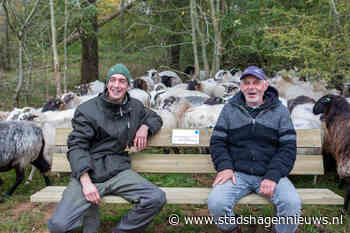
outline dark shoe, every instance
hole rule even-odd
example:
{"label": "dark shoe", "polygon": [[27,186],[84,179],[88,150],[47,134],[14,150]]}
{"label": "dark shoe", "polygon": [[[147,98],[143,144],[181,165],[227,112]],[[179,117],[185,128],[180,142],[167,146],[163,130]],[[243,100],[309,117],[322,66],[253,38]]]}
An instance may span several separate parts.
{"label": "dark shoe", "polygon": [[222,233],[242,233],[242,232],[239,226],[236,226],[235,228],[229,231],[222,231]]}

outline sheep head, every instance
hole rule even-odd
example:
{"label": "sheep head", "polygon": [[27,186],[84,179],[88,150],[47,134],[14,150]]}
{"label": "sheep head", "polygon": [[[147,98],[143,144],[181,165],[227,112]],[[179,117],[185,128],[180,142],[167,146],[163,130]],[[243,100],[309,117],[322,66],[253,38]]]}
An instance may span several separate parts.
{"label": "sheep head", "polygon": [[56,98],[54,98],[50,99],[44,106],[43,105],[42,112],[51,111],[55,111],[61,109],[63,104],[65,104],[60,99]]}
{"label": "sheep head", "polygon": [[188,82],[187,90],[194,90],[203,91],[203,88],[200,82],[195,79],[192,80]]}
{"label": "sheep head", "polygon": [[313,112],[315,115],[323,113],[321,119],[324,119],[328,129],[329,123],[330,123],[338,116],[345,114],[349,114],[350,110],[350,105],[346,100],[345,98],[341,96],[333,95],[329,94],[322,97],[317,101],[313,108]]}
{"label": "sheep head", "polygon": [[136,88],[143,90],[147,92],[148,90],[148,86],[146,81],[142,79],[135,79],[133,82],[133,87]]}
{"label": "sheep head", "polygon": [[172,87],[172,80],[174,77],[163,75],[165,76],[161,76],[161,82],[167,87]]}

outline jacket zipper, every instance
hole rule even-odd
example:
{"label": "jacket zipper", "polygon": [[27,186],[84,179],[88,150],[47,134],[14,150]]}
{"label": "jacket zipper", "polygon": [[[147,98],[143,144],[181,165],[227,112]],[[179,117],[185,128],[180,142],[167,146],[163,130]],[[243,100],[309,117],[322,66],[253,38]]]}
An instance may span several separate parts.
{"label": "jacket zipper", "polygon": [[272,105],[266,108],[258,113],[254,119],[245,108],[240,105],[236,104],[237,103],[232,103],[233,105],[237,107],[247,115],[251,120],[252,128],[252,132],[255,132],[255,128],[256,118],[264,113],[269,110],[273,108],[276,105]]}

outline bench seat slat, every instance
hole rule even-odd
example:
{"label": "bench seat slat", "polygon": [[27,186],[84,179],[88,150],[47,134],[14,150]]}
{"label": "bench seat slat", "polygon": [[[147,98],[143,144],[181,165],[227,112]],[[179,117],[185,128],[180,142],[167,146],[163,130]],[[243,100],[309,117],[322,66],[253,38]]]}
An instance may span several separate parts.
{"label": "bench seat slat", "polygon": [[[206,204],[206,201],[211,188],[160,188],[166,192],[167,199],[167,203],[172,204]],[[328,189],[319,189],[314,188],[310,189],[297,189],[297,191],[301,197],[303,204],[333,205],[343,205],[344,201],[343,197],[342,197]],[[31,202],[59,202],[62,196],[65,186],[48,186],[36,193],[31,196]],[[267,199],[258,195],[254,194],[250,194],[240,200],[238,204],[266,204],[270,203]],[[109,203],[127,203],[127,201],[120,197],[116,196],[105,196],[103,199],[104,202]]]}
{"label": "bench seat slat", "polygon": [[[153,173],[216,173],[210,155],[206,154],[136,154],[131,156],[133,169],[138,172]],[[298,155],[295,165],[291,173],[293,175],[324,175],[322,156],[318,155]],[[53,158],[52,172],[72,172],[66,156],[63,154],[56,153]]]}

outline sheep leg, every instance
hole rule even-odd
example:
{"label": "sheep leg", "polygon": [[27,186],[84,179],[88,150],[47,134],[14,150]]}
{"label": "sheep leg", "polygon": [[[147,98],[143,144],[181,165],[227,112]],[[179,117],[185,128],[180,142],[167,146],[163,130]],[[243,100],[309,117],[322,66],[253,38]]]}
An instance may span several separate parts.
{"label": "sheep leg", "polygon": [[171,149],[175,154],[180,154],[179,148],[175,147],[170,147],[172,148],[163,148],[163,153],[165,154],[169,154]]}
{"label": "sheep leg", "polygon": [[44,157],[43,153],[44,149],[44,146],[43,146],[37,159],[32,162],[32,165],[39,169],[39,170],[43,176],[45,181],[45,184],[48,186],[52,185],[51,184],[50,180],[47,174],[50,170],[50,165],[46,160]]}
{"label": "sheep leg", "polygon": [[2,179],[0,177],[0,185],[4,184],[3,183]]}
{"label": "sheep leg", "polygon": [[163,153],[165,154],[169,154],[170,153],[170,149],[168,148],[163,148]]}
{"label": "sheep leg", "polygon": [[345,182],[344,179],[339,179],[339,182],[338,189],[342,189],[344,185]]}
{"label": "sheep leg", "polygon": [[180,152],[179,148],[175,147],[172,147],[172,151],[173,150],[175,154],[180,154]]}
{"label": "sheep leg", "polygon": [[27,184],[31,183],[35,172],[36,168],[37,167],[33,166],[32,165],[30,174],[25,183],[26,184]]}
{"label": "sheep leg", "polygon": [[345,178],[344,181],[345,179],[346,187],[346,197],[344,202],[344,206],[345,214],[348,210],[348,208],[350,197],[350,178]]}
{"label": "sheep leg", "polygon": [[46,186],[51,186],[51,182],[48,176],[49,175],[43,174],[44,179]]}
{"label": "sheep leg", "polygon": [[41,158],[40,157],[36,160],[32,162],[33,165],[40,170],[41,173],[44,178],[46,186],[50,186],[51,184],[51,182],[47,174],[50,169],[50,166],[45,159]]}
{"label": "sheep leg", "polygon": [[20,165],[18,165],[15,167],[16,173],[16,179],[14,185],[10,188],[8,192],[6,193],[5,198],[11,196],[14,192],[16,189],[24,179],[25,177],[25,172],[24,168],[21,168]]}

